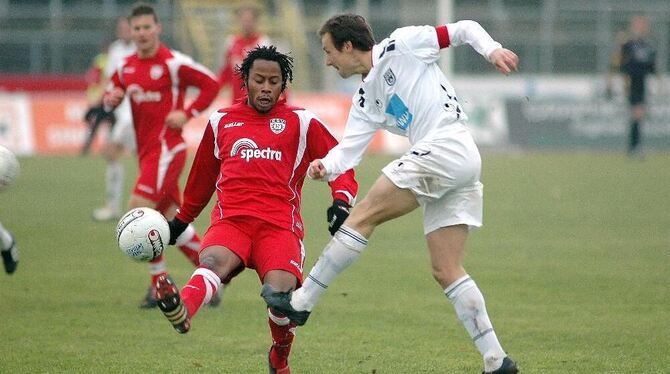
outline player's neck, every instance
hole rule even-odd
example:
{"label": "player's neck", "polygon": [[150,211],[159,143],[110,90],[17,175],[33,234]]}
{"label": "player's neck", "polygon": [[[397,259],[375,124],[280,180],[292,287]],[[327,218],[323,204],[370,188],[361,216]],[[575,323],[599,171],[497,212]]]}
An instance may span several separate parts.
{"label": "player's neck", "polygon": [[372,68],[373,67],[372,60],[372,50],[368,51],[363,51],[357,52],[357,59],[359,63],[358,67],[355,71],[360,74],[365,78]]}
{"label": "player's neck", "polygon": [[157,54],[160,47],[160,43],[156,43],[155,45],[150,48],[142,50],[138,50],[138,56],[142,59],[151,58],[155,56]]}

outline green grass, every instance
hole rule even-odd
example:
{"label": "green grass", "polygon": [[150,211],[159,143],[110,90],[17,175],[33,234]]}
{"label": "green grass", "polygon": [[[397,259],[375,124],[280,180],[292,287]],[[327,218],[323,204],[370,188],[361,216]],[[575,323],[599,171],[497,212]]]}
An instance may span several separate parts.
{"label": "green grass", "polygon": [[[515,358],[525,373],[667,373],[670,366],[670,283],[667,276],[670,269],[670,154],[651,154],[645,162],[630,161],[617,154],[585,153],[535,153],[514,155],[485,154],[482,180],[485,185],[485,227],[471,234],[465,265],[486,296],[488,310],[504,348]],[[22,176],[12,189],[0,195],[0,221],[15,234],[21,249],[21,262],[15,275],[0,274],[0,373],[136,373],[147,372],[193,373],[264,373],[270,339],[258,279],[253,271],[242,273],[227,290],[222,309],[204,309],[195,319],[191,332],[183,336],[175,333],[158,311],[140,311],[136,306],[148,283],[146,267],[124,258],[114,244],[115,223],[93,223],[89,213],[102,200],[103,162],[95,158],[37,157],[22,160]],[[428,256],[422,234],[421,215],[418,211],[378,228],[366,253],[330,287],[305,327],[299,329],[290,360],[295,373],[480,373],[480,357],[438,285],[432,280]],[[325,184],[306,182],[304,198],[309,270],[328,239],[324,212],[330,202]],[[363,195],[389,158],[369,156],[358,171]],[[183,256],[173,249],[167,252],[168,265],[176,281],[182,285],[193,271]],[[196,224],[201,232],[208,224],[208,210]]]}

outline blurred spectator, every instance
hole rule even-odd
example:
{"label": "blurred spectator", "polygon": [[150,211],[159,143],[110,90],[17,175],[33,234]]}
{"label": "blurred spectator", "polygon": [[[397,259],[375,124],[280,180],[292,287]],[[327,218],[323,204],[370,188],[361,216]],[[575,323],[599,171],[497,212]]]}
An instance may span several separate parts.
{"label": "blurred spectator", "polygon": [[270,45],[271,43],[268,37],[262,34],[258,28],[258,21],[260,14],[260,10],[256,7],[249,5],[244,5],[235,11],[240,24],[240,29],[239,33],[229,36],[226,41],[222,65],[219,71],[219,83],[222,88],[229,86],[231,90],[231,95],[233,104],[246,95],[246,91],[243,88],[243,83],[238,74],[235,74],[235,67],[241,64],[248,51],[259,45]]}
{"label": "blurred spectator", "polygon": [[[86,118],[91,130],[84,149],[89,147],[96,129],[102,123],[107,123],[110,127],[110,133],[104,151],[104,155],[107,163],[105,179],[106,191],[106,198],[105,205],[93,211],[93,219],[99,221],[114,220],[120,218],[125,170],[120,160],[124,153],[125,149],[134,149],[135,142],[132,117],[129,102],[127,98],[112,112],[106,111],[102,104],[102,93],[100,92],[92,105]],[[119,17],[116,26],[116,40],[110,44],[107,50],[107,56],[100,79],[100,85],[104,88],[113,74],[123,63],[126,57],[134,53],[136,49],[131,39],[130,26],[128,20],[124,17]]]}
{"label": "blurred spectator", "polygon": [[641,146],[642,138],[642,124],[646,115],[646,76],[656,72],[656,51],[648,40],[649,30],[649,21],[645,16],[636,15],[631,18],[627,37],[615,55],[615,66],[624,76],[625,86],[630,106],[631,114],[628,136],[628,146],[627,151],[629,156],[642,158],[643,154]]}

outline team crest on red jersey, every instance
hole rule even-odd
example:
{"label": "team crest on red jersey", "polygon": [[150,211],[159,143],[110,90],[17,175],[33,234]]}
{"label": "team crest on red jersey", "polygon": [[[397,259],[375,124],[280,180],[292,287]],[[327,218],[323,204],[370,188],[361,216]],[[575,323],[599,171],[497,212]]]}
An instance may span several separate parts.
{"label": "team crest on red jersey", "polygon": [[274,118],[270,120],[270,128],[273,133],[278,134],[284,131],[284,130],[286,126],[286,122],[284,119],[278,118]]}
{"label": "team crest on red jersey", "polygon": [[163,76],[164,71],[163,66],[159,65],[153,65],[150,70],[150,77],[155,80],[156,80]]}

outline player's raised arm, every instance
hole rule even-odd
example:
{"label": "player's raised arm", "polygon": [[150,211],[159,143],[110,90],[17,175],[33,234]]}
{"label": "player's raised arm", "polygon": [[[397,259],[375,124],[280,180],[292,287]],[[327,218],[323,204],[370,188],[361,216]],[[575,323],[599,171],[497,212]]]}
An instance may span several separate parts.
{"label": "player's raised arm", "polygon": [[440,27],[436,28],[438,31],[438,39],[440,39],[440,46],[457,46],[465,44],[469,45],[490,62],[502,73],[506,75],[513,71],[517,71],[518,58],[515,53],[507,49],[503,48],[501,44],[493,39],[488,33],[479,23],[469,20],[464,20],[454,23],[446,24],[447,34],[440,34]]}
{"label": "player's raised arm", "polygon": [[200,64],[191,61],[184,64],[179,68],[178,74],[181,82],[188,86],[197,87],[200,92],[191,105],[184,110],[189,119],[198,115],[209,107],[218,94],[219,90],[219,84],[215,75],[205,67]]}

